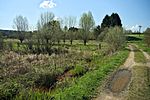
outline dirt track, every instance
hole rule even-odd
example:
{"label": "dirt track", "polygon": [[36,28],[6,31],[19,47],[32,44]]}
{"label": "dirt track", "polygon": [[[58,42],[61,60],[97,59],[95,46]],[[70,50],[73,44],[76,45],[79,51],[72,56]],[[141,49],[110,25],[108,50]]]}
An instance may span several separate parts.
{"label": "dirt track", "polygon": [[[119,70],[117,70],[111,77],[111,81],[110,79],[107,83],[106,81],[106,86],[103,87],[101,92],[97,98],[93,100],[126,100],[125,96],[123,95],[126,95],[128,89],[129,83],[130,85],[130,80],[132,77],[132,67],[135,66],[146,66],[150,67],[150,57],[147,53],[140,49],[141,53],[142,51],[144,55],[147,60],[147,63],[146,64],[140,63],[136,63],[134,60],[134,46],[138,47],[136,45],[132,46],[134,45],[129,45],[130,53],[124,64],[121,66],[120,66]],[[125,72],[124,74],[123,70],[130,71],[126,73]],[[122,70],[122,72],[119,71]],[[108,83],[108,87],[107,85]]]}

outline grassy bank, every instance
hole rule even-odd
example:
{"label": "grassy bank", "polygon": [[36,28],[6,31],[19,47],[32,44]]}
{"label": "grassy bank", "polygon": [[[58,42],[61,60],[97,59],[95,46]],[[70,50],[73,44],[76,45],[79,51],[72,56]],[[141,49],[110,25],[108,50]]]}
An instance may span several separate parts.
{"label": "grassy bank", "polygon": [[24,91],[17,96],[16,98],[17,100],[22,99],[35,100],[38,98],[39,100],[46,99],[63,100],[84,100],[91,99],[92,97],[95,93],[97,88],[109,73],[113,71],[113,70],[117,68],[124,62],[128,55],[129,51],[127,50],[122,50],[124,51],[120,51],[114,55],[112,56],[102,58],[104,59],[99,59],[99,57],[98,56],[94,57],[94,61],[93,62],[95,63],[96,69],[88,72],[83,76],[74,80],[74,83],[70,86],[62,90],[59,90],[52,94],[49,92],[43,92],[28,90],[30,91]]}
{"label": "grassy bank", "polygon": [[149,69],[147,67],[143,66],[134,66],[133,69],[133,76],[132,81],[130,85],[128,100],[150,100],[150,82],[148,78],[150,77],[149,74],[150,72],[148,72]]}
{"label": "grassy bank", "polygon": [[140,63],[145,63],[146,61],[145,57],[141,51],[137,48],[136,47],[134,48],[135,54],[135,59],[134,57],[135,62]]}

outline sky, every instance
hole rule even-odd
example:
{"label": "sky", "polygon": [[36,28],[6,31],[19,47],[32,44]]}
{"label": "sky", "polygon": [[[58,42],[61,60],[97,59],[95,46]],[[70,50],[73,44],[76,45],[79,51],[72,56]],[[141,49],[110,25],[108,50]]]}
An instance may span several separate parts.
{"label": "sky", "polygon": [[49,11],[47,12],[52,12],[55,14],[56,18],[62,18],[70,16],[74,16],[77,17],[78,22],[80,18],[84,12],[86,12],[91,11],[93,15],[96,25],[100,25],[102,21],[106,14],[110,15],[113,13],[118,13],[122,21],[123,27],[127,28],[125,29],[130,29],[134,31],[138,31],[138,26],[141,25],[142,27],[142,31],[143,31],[148,27],[150,27],[150,0],[0,0],[0,29],[13,29],[13,20],[16,16],[21,15],[27,17],[31,31],[32,30],[36,28],[37,19],[38,21],[40,14]]}

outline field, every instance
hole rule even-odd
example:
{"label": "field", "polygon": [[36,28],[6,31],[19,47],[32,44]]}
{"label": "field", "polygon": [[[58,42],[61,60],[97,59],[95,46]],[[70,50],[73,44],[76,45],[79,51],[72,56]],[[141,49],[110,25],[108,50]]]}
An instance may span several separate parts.
{"label": "field", "polygon": [[125,1],[109,0],[105,1],[103,0],[99,1],[73,0],[21,0],[23,1],[15,0],[0,0],[0,7],[1,11],[0,20],[0,100],[150,100],[150,28],[148,23],[150,19],[148,0],[142,1],[131,0]]}
{"label": "field", "polygon": [[[16,45],[18,41],[14,40],[8,40],[8,38],[5,42],[5,43],[12,42],[13,41],[12,48],[13,51],[10,52],[8,51],[1,52],[1,56],[0,60],[1,66],[0,72],[1,70],[1,94],[1,99],[20,98],[24,98],[25,95],[27,95],[29,99],[34,98],[47,98],[47,97],[51,98],[53,97],[58,98],[62,96],[61,95],[65,96],[62,98],[71,98],[77,94],[70,95],[70,92],[66,92],[69,91],[76,92],[80,91],[82,85],[82,88],[83,94],[78,94],[79,98],[84,98],[84,94],[86,99],[87,98],[91,98],[92,93],[96,90],[96,88],[100,83],[105,76],[110,72],[119,67],[121,63],[125,60],[128,54],[128,50],[123,50],[118,52],[113,55],[106,55],[105,52],[107,45],[104,43],[102,43],[102,47],[99,51],[98,46],[96,41],[89,41],[89,43],[85,47],[82,42],[78,40],[74,41],[72,45],[69,45],[69,42],[64,45],[62,44],[58,45],[53,48],[63,48],[61,54],[53,54],[50,56],[47,54],[42,54],[38,55],[34,54],[26,54],[24,51],[23,44],[19,47],[20,53],[17,53],[17,47]],[[90,92],[91,93],[86,93],[86,89],[89,88]],[[30,91],[29,94],[25,92]],[[67,96],[63,95],[64,94],[69,95]]]}
{"label": "field", "polygon": [[[95,98],[105,98],[103,97],[109,94],[105,93],[97,93],[99,87],[104,85],[104,83],[109,84],[107,88],[110,91],[118,94],[118,95],[124,91],[128,92],[130,94],[120,97],[129,100],[136,100],[136,98],[140,98],[145,94],[146,98],[140,100],[148,100],[149,96],[148,97],[149,86],[148,88],[149,81],[145,81],[149,78],[147,70],[150,69],[143,66],[147,61],[141,50],[141,49],[149,53],[150,53],[150,49],[146,47],[146,46],[142,40],[135,40],[132,38],[136,38],[140,37],[136,35],[129,36],[134,40],[129,40],[126,47],[112,54],[107,54],[108,46],[105,42],[101,42],[101,48],[98,47],[98,42],[94,40],[89,41],[87,45],[83,45],[82,41],[76,39],[71,46],[70,41],[66,41],[66,43],[60,42],[60,44],[53,47],[56,52],[50,55],[48,54],[39,54],[27,53],[26,48],[25,50],[26,42],[20,44],[19,49],[17,45],[18,40],[6,39],[4,44],[12,43],[12,50],[8,50],[0,52],[0,80],[1,78],[0,85],[0,99],[3,100],[11,99],[20,100],[24,99],[33,100],[45,100],[49,99],[60,100],[87,100]],[[130,52],[130,45],[132,46],[134,54],[134,60],[138,65],[133,65],[133,69],[128,69],[128,65],[125,69],[125,71],[122,67],[120,71],[120,66],[122,66],[128,57]],[[140,90],[142,94],[137,94],[136,88],[140,85],[138,81],[142,80],[142,77],[144,77],[145,84]],[[143,71],[145,71],[147,74],[143,74]],[[107,82],[108,77],[111,79]],[[143,39],[143,36],[139,38]],[[127,86],[130,89],[126,89]],[[114,96],[110,97],[114,99]],[[105,90],[105,85],[103,89]],[[129,65],[129,62],[126,63]],[[142,73],[139,75],[137,74]],[[103,96],[100,95],[103,94]]]}

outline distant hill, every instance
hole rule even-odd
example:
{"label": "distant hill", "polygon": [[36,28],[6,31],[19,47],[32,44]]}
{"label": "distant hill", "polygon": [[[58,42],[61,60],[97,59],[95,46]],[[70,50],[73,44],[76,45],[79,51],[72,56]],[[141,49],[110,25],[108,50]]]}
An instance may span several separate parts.
{"label": "distant hill", "polygon": [[18,32],[14,30],[4,30],[0,29],[0,33],[1,33],[5,36],[7,36],[11,34]]}

